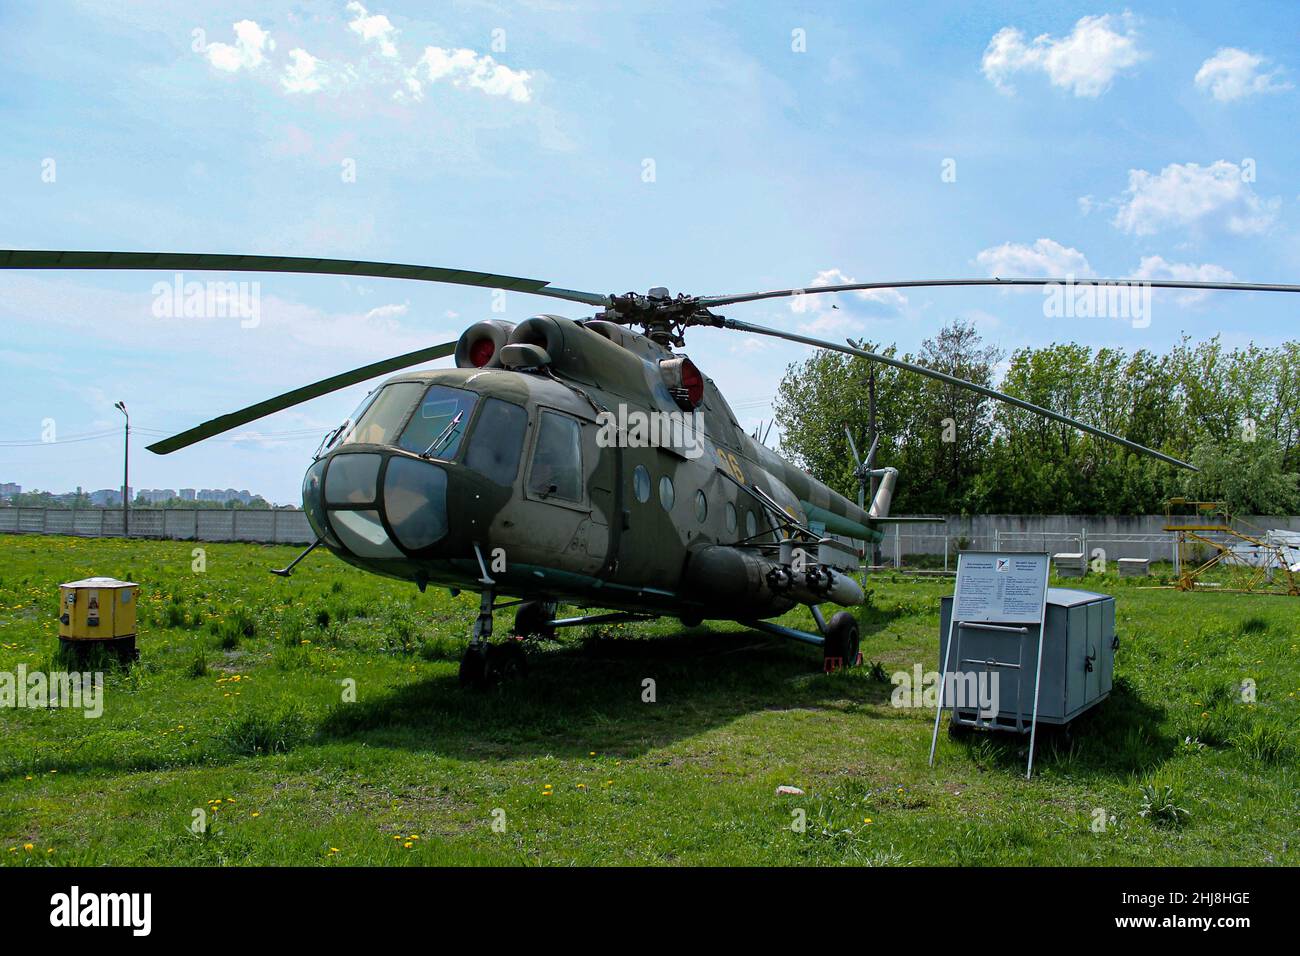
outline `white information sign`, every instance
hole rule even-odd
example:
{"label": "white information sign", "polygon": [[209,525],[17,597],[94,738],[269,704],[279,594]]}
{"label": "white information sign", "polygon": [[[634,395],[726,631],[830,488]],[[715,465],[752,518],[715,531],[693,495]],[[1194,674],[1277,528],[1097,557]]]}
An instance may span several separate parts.
{"label": "white information sign", "polygon": [[1037,553],[961,552],[959,558],[952,619],[960,622],[1039,623],[1043,612],[1049,555]]}

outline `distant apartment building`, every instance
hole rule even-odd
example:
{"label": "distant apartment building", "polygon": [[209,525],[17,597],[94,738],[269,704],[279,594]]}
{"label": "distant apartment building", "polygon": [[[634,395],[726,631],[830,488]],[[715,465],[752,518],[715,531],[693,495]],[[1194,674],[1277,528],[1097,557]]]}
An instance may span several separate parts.
{"label": "distant apartment building", "polygon": [[10,482],[0,483],[0,497],[12,497],[22,493],[22,485]]}
{"label": "distant apartment building", "polygon": [[179,499],[186,501],[196,501],[196,489],[192,488],[183,488],[179,490]]}
{"label": "distant apartment building", "polygon": [[[99,507],[120,507],[122,503],[121,489],[102,489],[90,493],[89,497],[92,505]],[[130,492],[130,488],[128,488],[128,495]]]}
{"label": "distant apartment building", "polygon": [[177,497],[175,489],[142,489],[139,493],[139,497],[149,504],[162,504]]}
{"label": "distant apartment building", "polygon": [[197,492],[197,500],[223,503],[231,501],[238,501],[246,505],[250,504],[254,497],[248,490],[236,490],[232,488],[222,489],[202,489]]}

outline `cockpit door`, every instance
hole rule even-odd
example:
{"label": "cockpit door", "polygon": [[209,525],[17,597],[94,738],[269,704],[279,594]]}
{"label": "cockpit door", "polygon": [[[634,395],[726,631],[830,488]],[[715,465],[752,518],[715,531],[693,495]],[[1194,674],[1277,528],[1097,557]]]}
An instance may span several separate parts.
{"label": "cockpit door", "polygon": [[594,574],[603,566],[608,550],[608,522],[603,504],[612,481],[593,481],[601,469],[601,456],[595,440],[596,427],[572,415],[551,408],[539,408],[523,486],[524,518],[528,529],[529,549],[536,549],[552,566],[584,574]]}

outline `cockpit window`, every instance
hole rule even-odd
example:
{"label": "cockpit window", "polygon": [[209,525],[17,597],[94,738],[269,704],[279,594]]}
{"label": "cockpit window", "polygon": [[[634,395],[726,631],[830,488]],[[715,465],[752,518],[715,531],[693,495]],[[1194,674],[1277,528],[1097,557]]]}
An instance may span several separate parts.
{"label": "cockpit window", "polygon": [[362,414],[358,422],[340,444],[391,444],[425,388],[422,383],[396,383],[382,388]]}
{"label": "cockpit window", "polygon": [[579,503],[583,499],[581,441],[580,426],[576,420],[550,412],[542,412],[528,482],[528,492],[544,498],[552,497]]}
{"label": "cockpit window", "polygon": [[370,390],[356,409],[350,416],[324,436],[313,457],[315,459],[319,459],[345,435],[361,417],[378,394],[380,389],[376,388]]}
{"label": "cockpit window", "polygon": [[497,484],[507,486],[512,485],[516,476],[528,418],[526,411],[520,406],[491,397],[485,399],[475,429],[475,434],[465,457],[465,465]]}
{"label": "cockpit window", "polygon": [[403,432],[399,443],[402,448],[429,457],[450,460],[455,458],[467,429],[478,395],[464,390],[436,384],[429,387]]}

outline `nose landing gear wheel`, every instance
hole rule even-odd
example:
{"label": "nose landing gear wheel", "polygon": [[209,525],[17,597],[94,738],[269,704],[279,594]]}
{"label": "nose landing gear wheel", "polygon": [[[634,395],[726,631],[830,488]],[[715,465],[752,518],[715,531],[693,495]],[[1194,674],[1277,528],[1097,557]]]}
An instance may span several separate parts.
{"label": "nose landing gear wheel", "polygon": [[526,677],[528,670],[527,658],[520,640],[512,638],[501,643],[493,644],[485,642],[473,643],[467,647],[460,664],[459,679],[461,686],[482,690],[503,682]]}
{"label": "nose landing gear wheel", "polygon": [[461,660],[459,670],[459,682],[462,687],[481,688],[486,686],[487,661],[490,645],[484,643],[471,643],[466,649]]}
{"label": "nose landing gear wheel", "polygon": [[828,625],[823,646],[825,672],[830,672],[845,667],[857,667],[860,662],[860,645],[859,628],[856,616],[848,611],[839,611],[832,618]]}
{"label": "nose landing gear wheel", "polygon": [[489,646],[486,664],[486,680],[489,685],[504,681],[526,677],[528,670],[527,658],[520,640],[511,638],[502,643]]}

